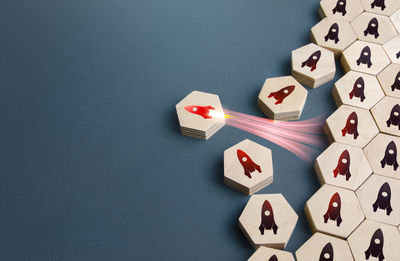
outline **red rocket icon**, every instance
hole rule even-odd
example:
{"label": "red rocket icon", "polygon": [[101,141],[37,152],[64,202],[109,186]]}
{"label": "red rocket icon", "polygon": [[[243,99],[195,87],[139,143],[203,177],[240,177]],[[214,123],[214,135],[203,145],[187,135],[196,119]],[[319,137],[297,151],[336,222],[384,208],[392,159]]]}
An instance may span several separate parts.
{"label": "red rocket icon", "polygon": [[324,223],[327,223],[329,219],[330,220],[336,221],[338,227],[339,227],[342,221],[341,214],[340,215],[341,207],[341,199],[338,192],[336,192],[332,197],[329,203],[329,206],[327,212],[323,215],[324,221]]}
{"label": "red rocket icon", "polygon": [[260,166],[258,165],[254,162],[252,160],[245,152],[239,149],[237,151],[237,156],[240,162],[244,169],[244,174],[250,178],[251,178],[251,176],[250,174],[256,170],[260,173],[262,172]]}
{"label": "red rocket icon", "polygon": [[290,85],[288,86],[283,88],[278,91],[274,92],[271,92],[268,97],[269,98],[273,97],[274,98],[276,99],[275,105],[280,104],[282,103],[284,99],[292,93],[295,88],[295,86],[294,85]]}
{"label": "red rocket icon", "polygon": [[358,117],[356,113],[357,112],[352,112],[349,116],[348,118],[345,126],[342,130],[342,136],[345,136],[346,134],[347,133],[351,135],[353,135],[354,139],[358,139],[357,138],[359,135],[357,128],[358,126]]}
{"label": "red rocket icon", "polygon": [[335,179],[338,175],[338,174],[346,176],[346,181],[348,181],[351,176],[350,169],[350,155],[347,149],[346,148],[341,154],[338,161],[337,167],[333,170],[334,176]]}
{"label": "red rocket icon", "polygon": [[201,116],[205,119],[213,119],[211,118],[213,117],[209,116],[210,110],[215,110],[215,108],[210,105],[208,106],[207,106],[190,105],[186,106],[185,105],[184,109],[191,113]]}

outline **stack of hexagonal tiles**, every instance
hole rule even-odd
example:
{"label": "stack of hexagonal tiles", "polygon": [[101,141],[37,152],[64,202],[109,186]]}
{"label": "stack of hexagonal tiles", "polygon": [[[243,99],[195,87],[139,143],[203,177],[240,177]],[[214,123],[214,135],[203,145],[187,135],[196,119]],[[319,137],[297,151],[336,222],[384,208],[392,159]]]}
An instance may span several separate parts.
{"label": "stack of hexagonal tiles", "polygon": [[397,159],[397,150],[400,144],[400,0],[322,0],[320,4],[320,15],[324,19],[311,29],[312,40],[318,45],[334,52],[336,57],[340,59],[346,74],[335,83],[332,93],[335,101],[339,108],[327,119],[324,129],[331,144],[315,161],[315,170],[322,187],[306,202],[305,211],[314,234],[296,253],[297,261],[322,260],[400,260],[400,234],[398,230],[400,223],[400,170]]}

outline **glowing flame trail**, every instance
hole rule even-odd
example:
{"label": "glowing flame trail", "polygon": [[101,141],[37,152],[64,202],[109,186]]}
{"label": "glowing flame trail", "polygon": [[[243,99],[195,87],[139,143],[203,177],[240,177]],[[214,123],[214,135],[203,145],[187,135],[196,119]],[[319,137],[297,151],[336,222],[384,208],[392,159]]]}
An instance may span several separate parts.
{"label": "glowing flame trail", "polygon": [[238,128],[268,140],[290,151],[308,163],[312,163],[317,152],[314,147],[323,147],[326,143],[326,139],[322,136],[323,132],[324,116],[319,116],[307,120],[294,122],[282,121],[276,121],[240,113],[228,110],[224,110],[226,114],[226,124],[233,127]]}

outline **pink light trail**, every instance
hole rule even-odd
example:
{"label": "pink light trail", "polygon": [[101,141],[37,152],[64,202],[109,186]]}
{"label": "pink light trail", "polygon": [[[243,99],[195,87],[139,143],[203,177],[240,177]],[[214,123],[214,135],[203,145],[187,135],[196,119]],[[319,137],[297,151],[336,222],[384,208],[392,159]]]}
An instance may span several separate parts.
{"label": "pink light trail", "polygon": [[323,132],[324,117],[322,115],[307,120],[299,121],[276,121],[259,117],[249,115],[228,110],[224,110],[225,114],[229,116],[226,119],[226,124],[253,134],[270,141],[293,153],[307,163],[313,163],[314,160],[317,153],[316,147],[323,147],[327,142]]}

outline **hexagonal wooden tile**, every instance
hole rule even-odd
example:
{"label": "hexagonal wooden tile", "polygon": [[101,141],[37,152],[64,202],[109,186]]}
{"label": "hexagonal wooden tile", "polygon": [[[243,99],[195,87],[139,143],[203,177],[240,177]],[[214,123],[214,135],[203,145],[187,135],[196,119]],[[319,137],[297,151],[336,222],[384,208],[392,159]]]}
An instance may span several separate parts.
{"label": "hexagonal wooden tile", "polygon": [[361,0],[362,3],[367,13],[368,12],[389,16],[393,14],[394,12],[400,8],[400,2],[397,0]]}
{"label": "hexagonal wooden tile", "polygon": [[355,191],[371,174],[372,170],[361,148],[334,142],[320,155],[317,157],[314,168],[321,184],[329,184]]}
{"label": "hexagonal wooden tile", "polygon": [[322,18],[329,17],[337,19],[344,20],[349,22],[353,20],[358,16],[364,11],[364,7],[359,0],[322,0],[320,3],[319,13]]}
{"label": "hexagonal wooden tile", "polygon": [[224,151],[224,183],[240,191],[245,194],[250,195],[265,187],[273,181],[273,167],[271,150],[250,140],[246,139],[230,148]]}
{"label": "hexagonal wooden tile", "polygon": [[384,261],[399,260],[400,254],[400,234],[396,227],[374,221],[366,219],[350,236],[348,239],[348,243],[353,254],[355,261],[364,261],[369,260]]}
{"label": "hexagonal wooden tile", "polygon": [[313,88],[318,87],[332,80],[334,77],[336,69],[335,65],[334,56],[333,52],[330,51],[315,44],[312,43],[292,51],[292,73],[293,77],[297,79],[301,83]]}
{"label": "hexagonal wooden tile", "polygon": [[182,134],[192,137],[204,139],[208,139],[225,125],[225,116],[218,95],[211,94],[197,91],[193,91],[176,105],[176,109]]}
{"label": "hexagonal wooden tile", "polygon": [[394,63],[400,64],[400,35],[397,36],[384,44],[383,47],[389,57],[393,64]]}
{"label": "hexagonal wooden tile", "polygon": [[391,225],[398,226],[400,225],[400,180],[394,179],[387,177],[374,174],[355,192],[358,198],[366,218]]}
{"label": "hexagonal wooden tile", "polygon": [[353,71],[350,71],[337,81],[336,81],[333,89],[332,90],[332,94],[336,103],[338,107],[344,104],[362,108],[365,109],[369,109],[373,107],[378,101],[384,97],[384,93],[376,77],[371,75]]}
{"label": "hexagonal wooden tile", "polygon": [[398,64],[391,64],[385,68],[377,77],[380,83],[382,88],[386,95],[398,98],[400,98],[400,65]]}
{"label": "hexagonal wooden tile", "polygon": [[387,56],[382,46],[378,44],[370,43],[359,40],[355,42],[344,51],[341,59],[341,63],[346,73],[351,70],[376,75],[383,70],[386,66],[390,64],[390,60]]}
{"label": "hexagonal wooden tile", "polygon": [[394,13],[394,14],[390,16],[390,18],[397,31],[400,33],[400,8],[399,10]]}
{"label": "hexagonal wooden tile", "polygon": [[295,253],[297,261],[331,261],[335,260],[346,261],[353,261],[353,258],[350,249],[346,240],[341,239],[320,233],[315,233],[312,237],[305,242]]}
{"label": "hexagonal wooden tile", "polygon": [[371,112],[380,131],[381,132],[393,135],[400,136],[400,99],[398,98],[390,97],[386,96],[374,106],[371,110]]}
{"label": "hexagonal wooden tile", "polygon": [[281,194],[258,194],[251,196],[247,204],[239,218],[239,226],[255,249],[256,248],[263,246],[281,249],[285,247],[290,238],[298,219],[297,215],[286,200]]}
{"label": "hexagonal wooden tile", "polygon": [[397,153],[397,148],[400,148],[400,138],[390,135],[382,134],[380,133],[364,148],[364,152],[367,158],[374,173],[398,179],[400,179],[400,168],[398,168],[399,164]]}
{"label": "hexagonal wooden tile", "polygon": [[334,52],[336,58],[338,58],[344,50],[352,43],[357,40],[357,38],[349,22],[339,20],[327,17],[312,27],[311,32],[311,38],[313,42],[320,46],[330,50]]}
{"label": "hexagonal wooden tile", "polygon": [[313,232],[320,232],[342,238],[347,238],[351,233],[364,219],[364,215],[358,201],[357,197],[353,191],[325,184],[306,202],[305,209],[306,214]]}
{"label": "hexagonal wooden tile", "polygon": [[342,105],[331,115],[328,117],[324,126],[324,130],[326,134],[328,139],[331,143],[335,141],[338,142],[351,145],[358,147],[363,147],[367,145],[370,140],[379,132],[377,127],[369,111],[364,109],[354,107],[345,105]]}
{"label": "hexagonal wooden tile", "polygon": [[393,38],[397,35],[397,31],[392,24],[389,17],[381,15],[370,13],[365,12],[351,22],[351,26],[352,26],[359,40],[373,43],[382,44],[386,43],[388,41]]}
{"label": "hexagonal wooden tile", "polygon": [[291,76],[285,76],[283,77],[267,78],[258,97],[258,106],[269,118],[279,120],[289,120],[298,119],[300,116],[307,98],[307,90],[296,80]]}
{"label": "hexagonal wooden tile", "polygon": [[284,251],[271,248],[263,247],[259,247],[254,253],[247,261],[295,261],[293,256],[292,253]]}

